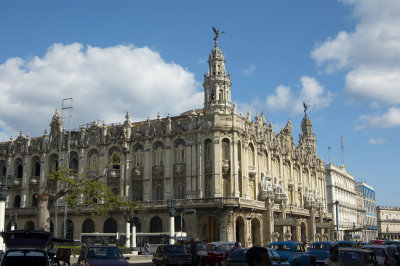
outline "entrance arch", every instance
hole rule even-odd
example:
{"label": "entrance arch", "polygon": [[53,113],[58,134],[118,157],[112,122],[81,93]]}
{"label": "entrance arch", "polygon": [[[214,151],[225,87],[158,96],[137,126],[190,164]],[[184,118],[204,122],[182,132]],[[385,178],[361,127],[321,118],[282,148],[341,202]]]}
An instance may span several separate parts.
{"label": "entrance arch", "polygon": [[154,217],[150,220],[150,231],[151,233],[156,232],[163,232],[162,229],[162,221],[160,217],[156,216]]}
{"label": "entrance arch", "polygon": [[204,235],[207,242],[218,241],[220,240],[219,231],[219,221],[216,217],[212,216],[206,216],[202,218],[201,227],[203,237]]}
{"label": "entrance arch", "polygon": [[245,233],[245,225],[244,220],[242,216],[240,216],[236,219],[235,228],[236,238],[235,240],[241,243],[244,245],[246,240]]}
{"label": "entrance arch", "polygon": [[104,223],[103,232],[106,233],[117,233],[118,229],[117,231],[117,224],[115,220],[116,219],[110,218],[108,218]]}
{"label": "entrance arch", "polygon": [[262,246],[261,239],[260,224],[261,224],[258,218],[253,218],[251,221],[251,239],[253,246]]}
{"label": "entrance arch", "polygon": [[87,219],[83,222],[82,227],[82,233],[91,233],[95,232],[95,225],[92,219],[88,218],[90,219]]}

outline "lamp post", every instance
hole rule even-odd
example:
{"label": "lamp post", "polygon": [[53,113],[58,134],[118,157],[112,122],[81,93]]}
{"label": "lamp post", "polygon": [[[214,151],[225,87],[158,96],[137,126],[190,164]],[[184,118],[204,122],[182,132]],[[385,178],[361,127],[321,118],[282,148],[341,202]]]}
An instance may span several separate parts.
{"label": "lamp post", "polygon": [[170,223],[170,231],[169,244],[174,244],[175,240],[174,241],[175,229],[175,223],[174,219],[176,210],[176,204],[174,200],[175,199],[168,199],[167,201],[168,211],[169,209]]}
{"label": "lamp post", "polygon": [[[6,176],[2,176],[0,179],[0,232],[4,232],[5,218],[5,207],[8,194],[13,185],[13,176],[11,175]],[[4,251],[5,250],[4,241],[0,241],[0,250]]]}
{"label": "lamp post", "polygon": [[181,227],[181,242],[183,239],[183,213],[194,214],[196,213],[196,210],[194,209],[189,209],[187,210],[183,210],[181,213],[181,225],[180,223]]}
{"label": "lamp post", "polygon": [[336,237],[338,241],[339,239],[339,218],[338,213],[339,213],[338,209],[339,205],[339,201],[336,200],[334,204],[336,205],[336,229],[337,233]]}
{"label": "lamp post", "polygon": [[[127,223],[126,224],[126,247],[132,248],[136,247],[136,227],[134,215],[135,215],[135,211],[132,209],[127,208],[123,210],[123,215]],[[131,234],[132,233],[132,241],[130,241]],[[130,227],[132,227],[132,232],[131,232],[130,231]]]}

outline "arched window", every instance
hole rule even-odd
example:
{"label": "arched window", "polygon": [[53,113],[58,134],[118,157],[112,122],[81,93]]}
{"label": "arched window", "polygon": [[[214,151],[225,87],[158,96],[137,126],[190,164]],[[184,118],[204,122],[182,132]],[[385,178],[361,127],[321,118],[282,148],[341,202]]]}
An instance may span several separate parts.
{"label": "arched window", "polygon": [[39,177],[40,175],[40,163],[38,162],[36,162],[34,168],[34,175],[35,177]]}
{"label": "arched window", "polygon": [[133,151],[134,162],[134,166],[139,167],[143,167],[144,163],[144,149],[142,145],[140,144],[139,144],[135,146],[133,150],[134,152]]}
{"label": "arched window", "polygon": [[33,221],[27,221],[25,224],[24,229],[29,230],[35,230],[35,225]]}
{"label": "arched window", "polygon": [[156,142],[153,148],[153,165],[163,165],[163,154],[164,148],[162,143],[160,142]]}
{"label": "arched window", "polygon": [[255,154],[253,145],[250,143],[249,142],[248,151],[248,162],[249,166],[255,166]]}
{"label": "arched window", "polygon": [[116,221],[112,218],[108,218],[104,223],[104,225],[103,232],[106,233],[117,233],[117,225]]}
{"label": "arched window", "polygon": [[4,161],[0,161],[0,178],[5,177],[6,175],[7,170],[6,166],[6,162]]}
{"label": "arched window", "polygon": [[221,89],[219,92],[219,101],[223,101],[223,92]]}
{"label": "arched window", "polygon": [[207,139],[205,142],[205,160],[212,160],[212,143],[210,139]]}
{"label": "arched window", "polygon": [[185,161],[185,144],[184,140],[180,139],[176,141],[174,147],[174,159],[175,163],[184,163]]}
{"label": "arched window", "polygon": [[98,174],[99,166],[99,155],[97,151],[95,150],[91,150],[88,155],[88,165],[89,171],[91,174],[96,175]]}
{"label": "arched window", "polygon": [[230,149],[229,140],[227,139],[223,139],[222,144],[222,155],[224,160],[230,160]]}
{"label": "arched window", "polygon": [[14,199],[14,207],[16,208],[20,208],[21,206],[21,199],[20,195],[16,195]]}
{"label": "arched window", "polygon": [[79,165],[78,154],[75,152],[71,152],[70,156],[71,160],[70,164],[70,168],[74,173],[78,173],[79,169]]}
{"label": "arched window", "polygon": [[[69,219],[67,221],[66,232],[65,237],[66,235],[66,239],[74,239],[74,226],[73,222]],[[64,228],[63,231],[64,233]]]}
{"label": "arched window", "polygon": [[23,163],[22,159],[18,158],[20,159],[17,159],[16,164],[16,178],[20,178],[20,180],[23,176]]}
{"label": "arched window", "polygon": [[162,221],[160,217],[156,216],[154,217],[150,220],[150,233],[163,232],[162,227]]}
{"label": "arched window", "polygon": [[109,151],[109,163],[111,164],[111,168],[115,170],[119,170],[120,169],[120,165],[121,161],[120,152],[118,148],[114,147]]}
{"label": "arched window", "polygon": [[82,227],[82,233],[91,233],[95,232],[95,225],[92,219],[87,219],[83,222]]}

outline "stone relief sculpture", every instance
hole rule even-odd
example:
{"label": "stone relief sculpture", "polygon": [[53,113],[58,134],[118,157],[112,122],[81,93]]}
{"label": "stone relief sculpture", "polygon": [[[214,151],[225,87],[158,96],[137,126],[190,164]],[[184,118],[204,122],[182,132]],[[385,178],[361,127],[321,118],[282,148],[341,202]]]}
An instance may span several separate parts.
{"label": "stone relief sculpture", "polygon": [[261,194],[261,200],[265,200],[269,198],[273,198],[274,194],[274,191],[271,180],[271,176],[269,175],[268,174],[266,170],[263,170],[261,174],[261,190],[260,188]]}

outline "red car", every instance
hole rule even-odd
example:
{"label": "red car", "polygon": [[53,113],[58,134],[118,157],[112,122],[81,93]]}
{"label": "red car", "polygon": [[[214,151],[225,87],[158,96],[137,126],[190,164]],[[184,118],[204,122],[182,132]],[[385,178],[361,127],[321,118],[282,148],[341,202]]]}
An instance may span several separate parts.
{"label": "red car", "polygon": [[378,240],[372,240],[368,243],[371,245],[384,245],[385,244],[385,240],[380,240],[376,239]]}
{"label": "red car", "polygon": [[[199,263],[202,265],[222,265],[222,262],[228,257],[232,250],[235,244],[235,242],[210,242],[207,246],[207,255],[201,257]],[[240,244],[239,243],[239,248],[241,248]]]}

